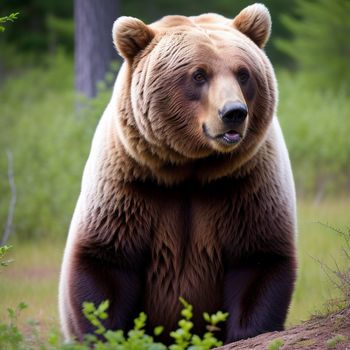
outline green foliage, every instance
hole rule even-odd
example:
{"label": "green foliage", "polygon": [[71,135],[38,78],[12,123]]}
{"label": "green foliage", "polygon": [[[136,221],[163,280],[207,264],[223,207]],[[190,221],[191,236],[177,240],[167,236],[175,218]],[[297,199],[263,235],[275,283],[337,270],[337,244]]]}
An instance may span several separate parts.
{"label": "green foliage", "polygon": [[107,300],[103,302],[96,308],[93,303],[89,302],[84,302],[83,305],[83,313],[87,320],[96,328],[95,333],[98,334],[102,334],[106,332],[106,330],[101,321],[107,319],[108,316],[106,312],[109,306],[109,301]]}
{"label": "green foliage", "polygon": [[[21,311],[27,307],[24,303],[20,303],[16,310],[8,309],[9,323],[4,323],[0,322],[0,348],[6,350],[19,350],[26,349],[39,350],[87,350],[91,349],[100,350],[164,350],[168,349],[164,344],[154,341],[153,337],[145,333],[146,322],[147,318],[146,314],[142,312],[134,321],[134,328],[125,335],[122,330],[110,331],[104,327],[103,322],[108,316],[106,312],[109,306],[109,301],[104,301],[96,308],[93,303],[87,302],[83,303],[83,312],[88,321],[95,327],[95,333],[86,335],[82,343],[74,342],[62,344],[57,330],[53,330],[49,335],[47,341],[40,339],[35,323],[31,323],[32,334],[34,331],[34,341],[25,336],[18,330],[17,323],[18,316]],[[202,339],[197,335],[193,335],[189,330],[194,326],[190,320],[192,317],[192,306],[182,299],[180,300],[184,307],[181,313],[183,317],[179,322],[179,328],[171,335],[175,340],[175,344],[169,346],[169,350],[208,350],[214,347],[222,345],[214,336],[211,331],[205,333]],[[208,320],[209,326],[217,328],[217,323],[225,321],[228,315],[221,312],[211,315],[206,314],[205,318]],[[154,329],[154,335],[158,336],[163,332],[163,327],[159,326]]]}
{"label": "green foliage", "polygon": [[[9,26],[6,31],[1,37],[0,48],[3,57],[3,49],[7,46],[11,46],[15,49],[16,55],[22,55],[29,52],[36,54],[36,63],[40,58],[39,53],[46,53],[52,50],[55,45],[62,47],[67,50],[72,49],[73,45],[74,36],[68,37],[59,30],[56,32],[54,27],[50,27],[49,17],[53,16],[62,20],[69,21],[73,24],[73,9],[72,2],[69,1],[55,0],[46,1],[40,0],[20,1],[6,0],[1,1],[0,15],[14,12],[18,12],[21,14],[15,26]],[[5,57],[11,61],[13,57]]]}
{"label": "green foliage", "polygon": [[282,338],[278,338],[273,340],[268,344],[267,350],[277,350],[281,349],[281,348],[284,344],[284,340]]}
{"label": "green foliage", "polygon": [[[144,329],[146,325],[147,317],[145,313],[141,313],[134,321],[134,328],[125,336],[121,330],[113,331],[107,331],[101,322],[107,318],[107,311],[109,304],[107,300],[96,307],[91,303],[83,303],[83,311],[85,316],[96,329],[95,333],[103,336],[106,342],[103,342],[93,335],[88,335],[86,339],[88,343],[92,344],[99,349],[108,349],[111,347],[121,349],[133,349],[144,350],[142,349],[162,350],[167,348],[163,344],[154,342],[153,338],[145,333]],[[220,329],[216,326],[220,322],[224,322],[229,315],[220,311],[213,315],[205,314],[204,317],[208,323],[208,327],[212,330],[206,332],[202,338],[192,333],[193,324],[191,320],[193,316],[193,307],[183,299],[180,298],[183,308],[181,312],[182,319],[178,322],[179,328],[175,331],[171,332],[170,335],[176,343],[169,346],[169,350],[208,350],[223,344],[216,339],[213,332]],[[156,336],[161,334],[164,328],[160,326],[153,329]]]}
{"label": "green foliage", "polygon": [[4,267],[9,265],[8,264],[12,261],[10,260],[4,260],[4,258],[7,253],[12,247],[13,246],[9,246],[5,245],[6,246],[0,246],[0,267]]}
{"label": "green foliage", "polygon": [[0,227],[4,227],[8,210],[7,206],[11,196],[7,175],[7,162],[5,150],[10,149],[13,154],[14,164],[14,175],[18,195],[14,218],[14,233],[22,237],[42,237],[49,234],[53,237],[65,236],[79,190],[82,171],[87,158],[91,141],[97,122],[106,106],[111,92],[101,92],[98,99],[90,103],[83,101],[86,107],[77,112],[76,106],[78,99],[73,88],[73,65],[71,60],[61,53],[47,57],[45,64],[22,72],[19,78],[13,77],[7,80],[0,91],[1,118],[0,123],[0,185],[2,189],[2,200],[0,204]]}
{"label": "green foliage", "polygon": [[8,16],[0,17],[0,32],[4,32],[5,31],[5,27],[1,25],[3,23],[16,21],[15,20],[18,18],[19,12],[15,12],[17,13],[12,13]]}
{"label": "green foliage", "polygon": [[[109,306],[109,301],[104,301],[96,308],[93,303],[87,302],[83,303],[83,312],[85,316],[96,329],[94,334],[90,334],[86,336],[84,344],[88,347],[93,347],[100,350],[116,349],[125,350],[149,350],[166,350],[166,348],[163,344],[155,342],[154,341],[153,337],[146,334],[144,329],[146,325],[147,316],[142,312],[134,321],[134,328],[128,332],[126,337],[122,330],[113,331],[109,330],[106,330],[102,323],[108,316],[106,312]],[[156,327],[155,333],[160,334],[160,327]],[[95,334],[96,334],[103,337],[98,338]]]}
{"label": "green foliage", "polygon": [[336,335],[328,340],[327,339],[326,345],[328,349],[336,348],[339,343],[342,343],[346,341],[348,339],[344,335],[338,334]]}
{"label": "green foliage", "polygon": [[169,349],[172,350],[208,350],[214,347],[222,346],[222,342],[217,340],[214,335],[213,332],[217,330],[221,330],[217,327],[217,323],[226,321],[229,313],[224,313],[220,311],[213,315],[209,315],[208,313],[204,313],[203,317],[208,324],[208,330],[201,339],[198,335],[194,335],[190,332],[194,325],[191,320],[193,316],[193,307],[187,302],[182,298],[180,298],[183,308],[181,312],[182,319],[178,322],[179,328],[175,331],[171,332],[170,335],[175,341],[176,344],[170,345]]}
{"label": "green foliage", "polygon": [[72,39],[74,36],[74,22],[69,18],[61,18],[52,14],[48,14],[46,18],[46,24],[48,31],[48,40],[50,47],[51,51],[53,51],[59,47],[63,47],[67,52],[74,52],[74,43]]}
{"label": "green foliage", "polygon": [[325,194],[342,192],[346,187],[349,179],[350,169],[350,145],[349,141],[350,127],[349,111],[350,107],[350,100],[345,92],[322,91],[321,89],[309,89],[308,75],[303,73],[292,73],[281,70],[278,75],[280,94],[280,100],[277,114],[280,120],[291,158],[298,191],[304,194],[316,194],[320,198]]}
{"label": "green foliage", "polygon": [[27,308],[27,305],[21,302],[16,309],[9,308],[7,309],[8,313],[9,321],[8,323],[4,323],[0,322],[0,348],[4,350],[26,350],[27,348],[23,345],[24,340],[24,336],[19,330],[17,326],[17,322],[20,312]]}
{"label": "green foliage", "polygon": [[350,43],[349,39],[350,27],[350,22],[348,18],[350,11],[350,2],[347,0],[317,0],[313,1],[307,0],[296,0],[296,18],[289,15],[282,16],[282,21],[293,36],[293,40],[280,39],[275,42],[278,48],[292,57],[303,71],[308,77],[309,85],[319,88],[328,89],[329,87],[336,88],[344,87],[349,88],[350,76],[349,62],[350,60]]}

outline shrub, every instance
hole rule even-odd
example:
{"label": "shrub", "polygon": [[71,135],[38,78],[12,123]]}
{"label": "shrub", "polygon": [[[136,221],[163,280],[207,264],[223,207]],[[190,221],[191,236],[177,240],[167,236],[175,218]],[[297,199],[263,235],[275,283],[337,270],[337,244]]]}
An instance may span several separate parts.
{"label": "shrub", "polygon": [[[23,309],[27,307],[25,304],[21,303],[16,310],[8,309],[9,319],[9,323],[4,323],[0,322],[0,348],[6,350],[23,350],[27,349],[36,350],[88,350],[92,349],[101,350],[165,350],[168,348],[163,344],[155,341],[154,337],[146,334],[145,329],[147,317],[145,313],[141,313],[134,321],[134,328],[125,335],[122,330],[111,331],[104,328],[103,322],[108,316],[106,312],[109,305],[109,301],[104,301],[97,308],[91,303],[87,302],[83,304],[83,312],[85,316],[96,329],[94,334],[90,334],[86,335],[84,341],[80,343],[74,341],[70,343],[62,343],[57,330],[51,331],[47,341],[42,341],[39,336],[32,340],[22,334],[16,325],[18,316]],[[208,324],[208,326],[211,330],[207,331],[202,338],[191,333],[191,329],[194,325],[191,321],[192,315],[192,306],[182,299],[181,300],[183,307],[181,314],[183,318],[179,322],[179,328],[170,334],[176,343],[169,346],[169,350],[208,350],[214,347],[221,346],[222,342],[218,341],[213,333],[213,329],[219,330],[218,323],[225,321],[228,315],[227,313],[218,312],[212,315],[205,314],[204,317]],[[158,336],[162,331],[162,327],[156,327],[154,331],[154,336]]]}

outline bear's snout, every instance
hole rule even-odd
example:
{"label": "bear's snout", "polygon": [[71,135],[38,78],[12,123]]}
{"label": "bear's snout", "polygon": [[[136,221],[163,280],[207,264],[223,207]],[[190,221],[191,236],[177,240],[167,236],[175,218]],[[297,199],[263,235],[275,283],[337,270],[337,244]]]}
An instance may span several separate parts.
{"label": "bear's snout", "polygon": [[204,135],[209,139],[212,146],[215,150],[225,152],[225,153],[231,150],[241,142],[245,136],[247,127],[248,109],[247,105],[243,102],[237,100],[232,102],[232,100],[225,103],[218,111],[218,115],[207,119],[202,126]]}
{"label": "bear's snout", "polygon": [[224,105],[222,109],[219,110],[219,116],[225,124],[227,124],[230,126],[234,127],[240,124],[246,119],[248,112],[247,106],[244,104],[240,102],[229,102]]}

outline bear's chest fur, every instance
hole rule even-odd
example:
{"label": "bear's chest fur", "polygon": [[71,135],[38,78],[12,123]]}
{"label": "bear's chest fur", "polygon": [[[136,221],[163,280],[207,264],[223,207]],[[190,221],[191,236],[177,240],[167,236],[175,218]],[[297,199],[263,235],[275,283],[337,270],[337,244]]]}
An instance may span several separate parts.
{"label": "bear's chest fur", "polygon": [[[144,291],[142,306],[149,318],[149,324],[153,326],[161,324],[169,331],[175,328],[181,308],[179,300],[181,296],[194,306],[194,320],[200,330],[203,326],[202,312],[213,312],[223,308],[223,293],[225,272],[236,266],[250,266],[259,264],[265,254],[278,254],[290,246],[290,239],[281,235],[280,223],[289,221],[288,207],[282,197],[271,197],[275,184],[266,176],[264,181],[259,180],[263,173],[259,171],[242,178],[223,178],[204,185],[194,180],[171,186],[163,186],[151,181],[117,182],[107,179],[93,191],[94,204],[98,200],[99,205],[89,209],[90,219],[85,220],[84,239],[83,246],[94,254],[98,251],[99,258],[111,262],[118,269],[136,271],[142,276]],[[100,245],[102,249],[95,248]]]}
{"label": "bear's chest fur", "polygon": [[[252,190],[252,183],[247,180],[223,179],[207,185],[201,185],[195,182],[188,182],[184,184],[168,187],[150,183],[132,183],[117,190],[116,208],[109,224],[115,226],[112,231],[114,234],[108,242],[114,242],[113,258],[121,266],[144,271],[145,281],[144,308],[152,325],[163,324],[169,330],[175,326],[178,319],[180,308],[179,298],[183,297],[194,306],[196,322],[200,328],[203,322],[201,316],[204,311],[213,312],[222,307],[222,299],[223,277],[227,268],[256,253],[256,247],[263,251],[268,236],[277,230],[273,227],[266,228],[262,223],[266,214],[273,218],[273,213],[263,200],[264,190],[260,189],[253,193],[247,192],[247,185]],[[171,309],[172,315],[168,316]],[[261,232],[261,238],[257,232]]]}

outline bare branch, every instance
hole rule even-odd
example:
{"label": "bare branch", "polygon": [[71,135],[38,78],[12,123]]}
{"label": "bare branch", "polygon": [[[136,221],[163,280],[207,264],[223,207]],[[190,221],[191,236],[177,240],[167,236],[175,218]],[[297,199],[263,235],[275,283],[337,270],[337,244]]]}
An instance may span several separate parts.
{"label": "bare branch", "polygon": [[14,213],[17,197],[16,188],[14,180],[13,161],[13,156],[11,150],[6,151],[8,163],[8,179],[10,187],[11,193],[11,200],[10,200],[8,213],[6,225],[0,245],[4,245],[7,241],[12,231],[13,223],[13,219]]}

